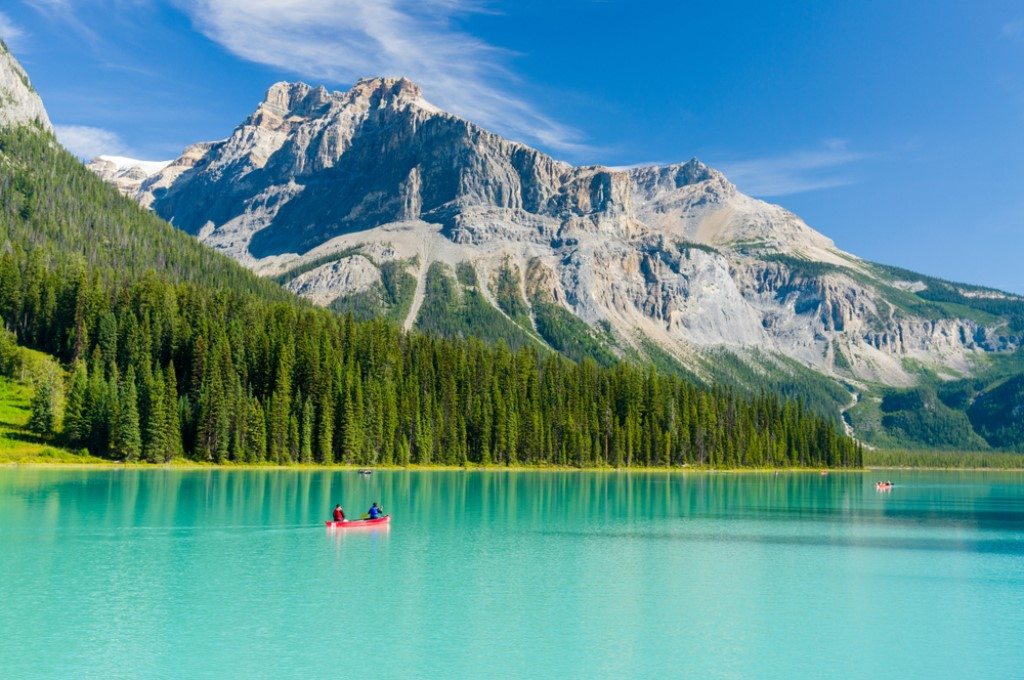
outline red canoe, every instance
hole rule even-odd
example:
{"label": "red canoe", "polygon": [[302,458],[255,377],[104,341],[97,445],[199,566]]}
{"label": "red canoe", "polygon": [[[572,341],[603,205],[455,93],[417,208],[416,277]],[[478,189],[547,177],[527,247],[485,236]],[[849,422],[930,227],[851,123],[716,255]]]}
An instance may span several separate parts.
{"label": "red canoe", "polygon": [[334,528],[343,529],[388,524],[390,520],[390,515],[385,515],[375,519],[348,520],[339,522],[329,520],[324,522],[328,528]]}

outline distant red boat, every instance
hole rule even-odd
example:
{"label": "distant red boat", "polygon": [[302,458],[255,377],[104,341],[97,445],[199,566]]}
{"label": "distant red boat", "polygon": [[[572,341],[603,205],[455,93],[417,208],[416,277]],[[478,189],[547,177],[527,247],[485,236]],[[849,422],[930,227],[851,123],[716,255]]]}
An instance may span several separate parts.
{"label": "distant red boat", "polygon": [[389,523],[390,519],[390,515],[385,515],[375,519],[362,519],[356,520],[334,521],[329,520],[324,522],[328,528],[343,529],[356,528],[370,526],[375,526]]}

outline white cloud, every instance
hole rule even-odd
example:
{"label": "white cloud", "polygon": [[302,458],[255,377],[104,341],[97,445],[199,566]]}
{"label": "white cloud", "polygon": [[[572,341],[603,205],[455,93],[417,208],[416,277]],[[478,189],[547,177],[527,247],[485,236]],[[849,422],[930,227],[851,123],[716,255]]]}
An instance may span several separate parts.
{"label": "white cloud", "polygon": [[349,83],[365,76],[406,76],[421,85],[428,100],[493,130],[562,151],[583,151],[578,132],[547,116],[515,91],[523,85],[506,66],[510,54],[457,29],[453,22],[460,16],[483,10],[478,0],[177,0],[201,32],[241,58],[291,71],[304,78]]}
{"label": "white cloud", "polygon": [[75,155],[85,160],[90,160],[100,155],[128,155],[127,150],[123,141],[118,134],[102,128],[80,125],[55,125],[55,131],[58,139],[65,148]]}
{"label": "white cloud", "polygon": [[847,185],[857,181],[850,173],[851,165],[869,158],[872,154],[850,151],[844,139],[828,139],[823,142],[820,149],[795,151],[784,155],[720,162],[716,164],[734,184],[747,194],[764,197],[775,197]]}
{"label": "white cloud", "polygon": [[1001,33],[1004,38],[1016,39],[1017,38],[1024,38],[1024,19],[1017,19],[1005,23],[1002,27]]}
{"label": "white cloud", "polygon": [[23,31],[16,25],[11,20],[6,14],[0,11],[0,39],[10,45],[16,44],[20,38],[24,35]]}

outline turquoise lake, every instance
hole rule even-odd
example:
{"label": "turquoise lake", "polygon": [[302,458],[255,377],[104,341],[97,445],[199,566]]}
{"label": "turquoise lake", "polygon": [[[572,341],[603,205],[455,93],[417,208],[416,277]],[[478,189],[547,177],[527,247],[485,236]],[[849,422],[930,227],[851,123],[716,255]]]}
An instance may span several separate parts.
{"label": "turquoise lake", "polygon": [[[0,468],[0,676],[12,678],[52,677],[627,678],[1008,678],[1024,676],[1024,475],[939,472],[727,474],[721,473],[388,471],[364,478],[351,471],[206,471]],[[329,531],[322,524],[336,501],[355,516],[377,500],[394,516],[389,530]],[[877,492],[873,482],[884,475],[896,483],[891,492]]]}

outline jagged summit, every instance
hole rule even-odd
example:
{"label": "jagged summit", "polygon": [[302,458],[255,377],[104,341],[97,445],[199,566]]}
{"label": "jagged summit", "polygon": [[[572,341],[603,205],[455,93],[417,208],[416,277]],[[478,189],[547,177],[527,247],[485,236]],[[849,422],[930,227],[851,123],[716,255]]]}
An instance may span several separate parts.
{"label": "jagged summit", "polygon": [[0,127],[26,123],[37,123],[50,132],[53,129],[41,99],[32,86],[26,72],[14,57],[4,42],[0,40]]}
{"label": "jagged summit", "polygon": [[392,97],[398,99],[406,99],[417,100],[423,97],[422,89],[413,81],[405,77],[365,77],[358,80],[350,91],[359,96],[371,96]]}
{"label": "jagged summit", "polygon": [[626,171],[637,181],[647,184],[653,183],[663,188],[678,188],[695,183],[718,179],[728,183],[723,174],[705,164],[694,156],[686,162],[666,165],[649,165],[632,168]]}
{"label": "jagged summit", "polygon": [[[301,83],[280,82],[271,86],[259,107],[226,141],[212,144],[208,153],[182,174],[178,163],[142,184],[140,199],[179,225],[248,262],[284,253],[304,253],[335,236],[411,219],[440,225],[453,242],[479,242],[495,236],[495,219],[504,224],[502,238],[511,230],[521,232],[514,238],[539,241],[605,231],[631,237],[655,227],[669,235],[715,246],[741,240],[829,261],[839,258],[832,243],[795,218],[788,225],[776,209],[741,195],[725,177],[696,159],[677,164],[622,170],[601,166],[574,167],[520,143],[510,141],[428,104],[420,88],[407,78],[363,78],[343,93]],[[218,190],[197,196],[190,186],[218,184]]]}
{"label": "jagged summit", "polygon": [[357,105],[373,107],[415,105],[436,113],[441,111],[424,100],[421,88],[406,77],[373,77],[359,79],[348,91],[330,91],[323,86],[311,86],[302,82],[281,81],[271,86],[253,116],[258,116],[262,113],[280,117],[296,116],[306,118],[324,114],[328,107],[341,107]]}
{"label": "jagged summit", "polygon": [[322,86],[314,88],[302,82],[293,83],[283,81],[274,84],[268,89],[264,99],[255,113],[266,112],[279,116],[283,116],[301,111],[305,115],[309,111],[324,105],[330,100],[330,93]]}

